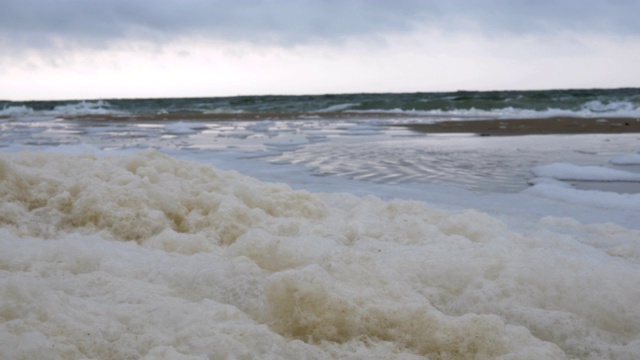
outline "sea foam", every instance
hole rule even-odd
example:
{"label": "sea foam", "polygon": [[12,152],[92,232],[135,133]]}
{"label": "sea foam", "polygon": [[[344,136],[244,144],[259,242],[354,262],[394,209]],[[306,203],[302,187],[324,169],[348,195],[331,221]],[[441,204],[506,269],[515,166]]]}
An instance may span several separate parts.
{"label": "sea foam", "polygon": [[[609,225],[582,225],[569,219],[546,218],[535,232],[521,235],[487,214],[472,210],[452,212],[431,209],[416,201],[383,201],[375,197],[293,191],[286,185],[265,183],[231,172],[146,151],[132,155],[103,157],[41,153],[0,153],[0,355],[13,359],[135,358],[156,359],[232,358],[327,358],[533,359],[602,358],[633,359],[640,351],[640,272],[637,254],[640,232]],[[590,234],[589,242],[575,237],[578,233]]]}

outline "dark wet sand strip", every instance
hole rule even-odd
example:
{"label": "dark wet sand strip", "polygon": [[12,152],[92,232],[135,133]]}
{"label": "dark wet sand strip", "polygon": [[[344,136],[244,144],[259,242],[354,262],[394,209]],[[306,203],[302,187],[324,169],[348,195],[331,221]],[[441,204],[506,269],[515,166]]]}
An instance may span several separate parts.
{"label": "dark wet sand strip", "polygon": [[[263,112],[213,113],[180,112],[174,113],[149,114],[147,113],[139,114],[96,114],[74,115],[60,115],[55,117],[69,120],[111,122],[128,122],[132,121],[149,122],[184,121],[249,121],[272,120],[276,121],[297,120],[332,119],[370,119],[408,117],[416,117],[404,114],[392,115],[385,113],[368,113],[346,112]],[[10,118],[10,116],[0,116],[0,118]]]}
{"label": "dark wet sand strip", "polygon": [[154,114],[117,114],[96,115],[56,116],[62,119],[93,122],[97,126],[107,123],[138,122],[163,123],[167,121],[253,121],[270,120],[279,121],[296,120],[349,119],[376,119],[393,118],[417,119],[415,123],[407,121],[402,124],[390,125],[404,127],[418,132],[439,134],[446,133],[473,133],[485,136],[547,135],[548,134],[607,134],[640,133],[640,118],[617,118],[613,117],[601,118],[561,117],[518,119],[476,119],[440,120],[429,123],[422,122],[433,117],[423,117],[407,114],[370,113],[342,112],[300,113],[222,113],[218,114],[186,113]]}
{"label": "dark wet sand strip", "polygon": [[632,118],[585,118],[563,117],[554,117],[550,118],[526,119],[510,119],[442,121],[429,124],[420,123],[399,125],[418,132],[439,134],[446,133],[473,133],[485,136],[545,135],[552,134],[605,134],[640,133],[640,119]]}

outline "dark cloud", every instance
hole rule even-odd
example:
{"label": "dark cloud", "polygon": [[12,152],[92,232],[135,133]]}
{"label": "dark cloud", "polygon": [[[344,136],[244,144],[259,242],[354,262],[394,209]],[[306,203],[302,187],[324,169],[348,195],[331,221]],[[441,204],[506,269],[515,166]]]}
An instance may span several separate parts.
{"label": "dark cloud", "polygon": [[169,41],[181,36],[204,36],[229,40],[270,43],[285,45],[311,43],[318,41],[332,42],[351,37],[365,37],[396,32],[410,31],[418,26],[436,27],[448,32],[475,31],[491,34],[549,34],[565,30],[623,35],[640,35],[640,23],[636,19],[640,11],[640,1],[592,0],[459,0],[455,1],[433,0],[274,0],[270,1],[138,0],[3,0],[0,4],[0,45],[28,48],[45,48],[68,45],[102,47],[116,40],[140,39],[156,42]]}
{"label": "dark cloud", "polygon": [[405,1],[400,5],[390,1],[341,1],[337,0],[279,1],[214,1],[180,0],[138,1],[124,0],[96,1],[64,0],[6,0],[0,6],[0,35],[5,41],[40,46],[53,45],[62,41],[67,41],[88,45],[130,38],[162,41],[180,36],[199,35],[225,39],[288,44],[302,43],[385,32],[407,30],[429,9],[416,1]]}
{"label": "dark cloud", "polygon": [[633,0],[503,0],[473,1],[464,1],[462,6],[457,2],[442,2],[442,12],[449,14],[453,14],[453,18],[462,19],[474,24],[482,31],[491,32],[505,32],[513,34],[540,34],[547,35],[562,31],[573,31],[577,32],[624,36],[633,35],[640,35],[640,24],[637,20],[637,15],[640,11],[640,2]]}

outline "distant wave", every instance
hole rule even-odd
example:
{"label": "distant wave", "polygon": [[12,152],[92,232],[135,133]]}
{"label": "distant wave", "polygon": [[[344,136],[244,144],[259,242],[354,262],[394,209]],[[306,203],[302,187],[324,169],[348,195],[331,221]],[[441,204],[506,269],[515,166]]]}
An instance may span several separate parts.
{"label": "distant wave", "polygon": [[205,98],[141,99],[126,99],[59,101],[40,101],[20,102],[0,101],[0,117],[41,116],[142,115],[211,115],[232,119],[235,115],[244,118],[271,116],[293,118],[313,115],[333,117],[343,113],[353,116],[359,114],[397,115],[435,117],[450,117],[513,118],[562,116],[595,117],[603,116],[618,117],[640,117],[640,89],[588,90],[511,91],[491,92],[414,93],[394,94],[355,94],[296,96],[248,96]]}

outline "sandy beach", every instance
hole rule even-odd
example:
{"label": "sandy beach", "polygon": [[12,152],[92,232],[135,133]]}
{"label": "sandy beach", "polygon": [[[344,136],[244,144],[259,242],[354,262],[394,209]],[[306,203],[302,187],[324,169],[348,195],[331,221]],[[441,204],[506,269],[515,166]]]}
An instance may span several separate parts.
{"label": "sandy beach", "polygon": [[[413,112],[414,95],[398,95],[377,103],[365,94],[305,105],[309,108],[336,110],[310,112],[298,107],[299,98],[291,97],[270,105],[272,99],[256,97],[237,113],[204,113],[220,107],[221,99],[122,100],[0,105],[0,203],[0,359],[85,358],[136,358],[155,359],[228,357],[293,359],[308,358],[448,358],[635,359],[640,351],[640,289],[640,148],[640,111],[624,115],[573,112],[574,118],[551,118],[545,111],[535,119],[522,119],[533,110]],[[337,111],[352,103],[366,104],[373,112]],[[557,134],[538,136],[479,136],[484,135]],[[618,92],[594,101],[609,102]]]}
{"label": "sandy beach", "polygon": [[430,124],[405,124],[401,125],[415,131],[426,133],[474,133],[485,136],[506,136],[529,135],[562,134],[603,134],[640,133],[640,119],[634,118],[588,118],[566,117],[553,117],[551,118],[525,119],[505,119],[458,121],[443,121]]}

